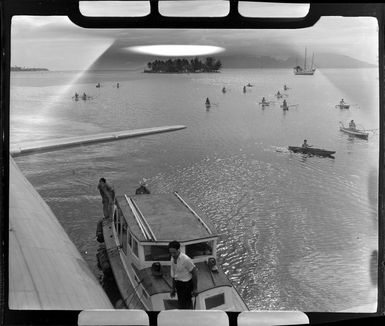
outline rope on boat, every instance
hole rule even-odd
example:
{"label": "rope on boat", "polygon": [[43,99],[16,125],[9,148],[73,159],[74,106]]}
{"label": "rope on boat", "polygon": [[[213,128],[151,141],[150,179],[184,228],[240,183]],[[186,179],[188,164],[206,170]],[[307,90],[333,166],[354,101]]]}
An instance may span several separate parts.
{"label": "rope on boat", "polygon": [[145,230],[143,225],[139,217],[133,204],[129,198],[125,195],[124,195],[126,200],[130,207],[131,211],[132,211],[135,218],[143,235],[147,240],[151,240],[151,235]]}
{"label": "rope on boat", "polygon": [[135,208],[139,214],[141,220],[145,227],[147,232],[149,233],[151,238],[153,241],[157,241],[156,237],[147,221],[144,217],[138,206],[134,200],[132,198],[131,201],[135,207]]}

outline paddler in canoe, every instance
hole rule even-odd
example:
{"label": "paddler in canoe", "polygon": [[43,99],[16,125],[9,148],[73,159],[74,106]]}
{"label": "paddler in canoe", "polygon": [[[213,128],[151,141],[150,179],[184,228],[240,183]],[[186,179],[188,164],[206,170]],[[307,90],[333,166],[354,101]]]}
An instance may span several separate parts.
{"label": "paddler in canoe", "polygon": [[208,108],[212,105],[211,104],[209,98],[207,96],[205,104],[207,109]]}
{"label": "paddler in canoe", "polygon": [[349,129],[354,130],[352,131],[356,131],[357,130],[356,125],[354,121],[355,120],[351,120],[349,124]]}
{"label": "paddler in canoe", "polygon": [[277,98],[282,98],[283,96],[280,92],[279,90],[275,95]]}
{"label": "paddler in canoe", "polygon": [[318,148],[314,148],[313,146],[308,144],[306,139],[305,139],[301,147],[291,146],[288,147],[289,150],[295,153],[300,153],[314,155],[331,157],[334,158],[332,155],[335,154],[335,151],[331,151]]}
{"label": "paddler in canoe", "polygon": [[307,139],[305,139],[302,145],[302,148],[308,148],[313,146],[311,144],[310,146],[307,142]]}
{"label": "paddler in canoe", "polygon": [[268,106],[270,103],[267,101],[266,100],[264,96],[261,101],[261,102],[258,103],[263,106]]}
{"label": "paddler in canoe", "polygon": [[281,106],[285,112],[286,109],[287,110],[289,110],[289,107],[286,100],[284,98],[282,106]]}

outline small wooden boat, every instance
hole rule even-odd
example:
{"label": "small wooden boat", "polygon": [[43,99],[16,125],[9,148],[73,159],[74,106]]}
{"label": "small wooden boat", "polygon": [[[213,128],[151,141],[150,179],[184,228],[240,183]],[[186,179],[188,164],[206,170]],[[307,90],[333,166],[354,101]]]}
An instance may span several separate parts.
{"label": "small wooden boat", "polygon": [[362,131],[362,130],[347,128],[342,125],[341,124],[340,129],[341,131],[353,136],[360,138],[367,139],[368,139],[368,137],[369,133],[367,132]]}
{"label": "small wooden boat", "polygon": [[344,109],[349,109],[350,107],[350,105],[345,103],[342,103],[335,105],[335,108]]}
{"label": "small wooden boat", "polygon": [[289,146],[288,149],[293,152],[296,153],[300,153],[313,155],[322,156],[331,156],[337,152],[333,151],[330,151],[328,150],[311,147],[301,147]]}
{"label": "small wooden boat", "polygon": [[263,108],[269,106],[270,106],[271,102],[265,102],[261,101],[263,102],[259,102],[259,105],[263,107]]}
{"label": "small wooden boat", "polygon": [[211,104],[208,98],[207,98],[205,102],[205,105],[207,109],[211,107]]}

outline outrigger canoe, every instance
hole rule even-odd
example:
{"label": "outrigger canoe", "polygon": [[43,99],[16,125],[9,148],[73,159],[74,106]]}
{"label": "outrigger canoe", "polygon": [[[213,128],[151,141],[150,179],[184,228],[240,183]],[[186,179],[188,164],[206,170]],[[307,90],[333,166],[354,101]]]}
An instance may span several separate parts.
{"label": "outrigger canoe", "polygon": [[289,146],[288,149],[293,152],[296,153],[301,153],[313,155],[324,156],[331,156],[337,152],[333,151],[330,151],[328,150],[311,147],[301,147]]}
{"label": "outrigger canoe", "polygon": [[344,109],[349,109],[350,105],[348,104],[339,104],[334,106],[337,108]]}
{"label": "outrigger canoe", "polygon": [[365,139],[369,139],[368,138],[369,133],[362,131],[357,129],[355,130],[348,128],[346,128],[342,126],[340,126],[340,130],[350,135]]}

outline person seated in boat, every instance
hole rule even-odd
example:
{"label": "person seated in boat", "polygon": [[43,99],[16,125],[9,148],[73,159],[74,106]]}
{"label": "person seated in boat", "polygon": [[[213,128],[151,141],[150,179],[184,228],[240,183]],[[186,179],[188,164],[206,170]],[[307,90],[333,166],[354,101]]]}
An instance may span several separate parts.
{"label": "person seated in boat", "polygon": [[312,147],[312,146],[308,144],[306,139],[305,139],[302,145],[302,148],[307,148]]}
{"label": "person seated in boat", "polygon": [[77,99],[78,101],[79,95],[76,91],[74,97],[76,101]]}
{"label": "person seated in boat", "polygon": [[340,104],[341,106],[345,105],[344,99],[341,99]]}
{"label": "person seated in boat", "polygon": [[150,192],[148,188],[147,189],[147,185],[146,181],[148,181],[144,178],[140,181],[140,185],[139,188],[137,188],[135,193],[136,195],[141,194],[150,194]]}
{"label": "person seated in boat", "polygon": [[349,129],[354,130],[356,130],[356,125],[354,121],[355,120],[351,120],[349,124]]}
{"label": "person seated in boat", "polygon": [[222,89],[223,94],[224,93],[226,93],[226,88],[224,86]]}
{"label": "person seated in boat", "polygon": [[243,89],[243,93],[246,93],[246,86],[244,86]]}
{"label": "person seated in boat", "polygon": [[120,86],[119,81],[116,85],[117,88],[121,87]]}
{"label": "person seated in boat", "polygon": [[192,296],[198,296],[197,287],[197,268],[190,257],[183,253],[180,249],[180,243],[177,241],[171,241],[168,245],[170,256],[171,254],[171,265],[170,274],[172,278],[172,289],[170,293],[172,299],[177,293],[178,301],[178,309],[193,309],[192,300]]}
{"label": "person seated in boat", "polygon": [[288,110],[288,107],[287,102],[284,98],[282,106],[283,110]]}
{"label": "person seated in boat", "polygon": [[210,101],[208,97],[207,96],[205,104],[208,106],[210,105]]}
{"label": "person seated in boat", "polygon": [[285,84],[284,86],[284,90],[287,90],[287,86]]}
{"label": "person seated in boat", "polygon": [[85,92],[84,92],[82,96],[82,99],[85,100],[87,99],[87,96]]}
{"label": "person seated in boat", "polygon": [[266,97],[263,97],[261,103],[264,104],[268,104],[268,103],[265,98]]}

